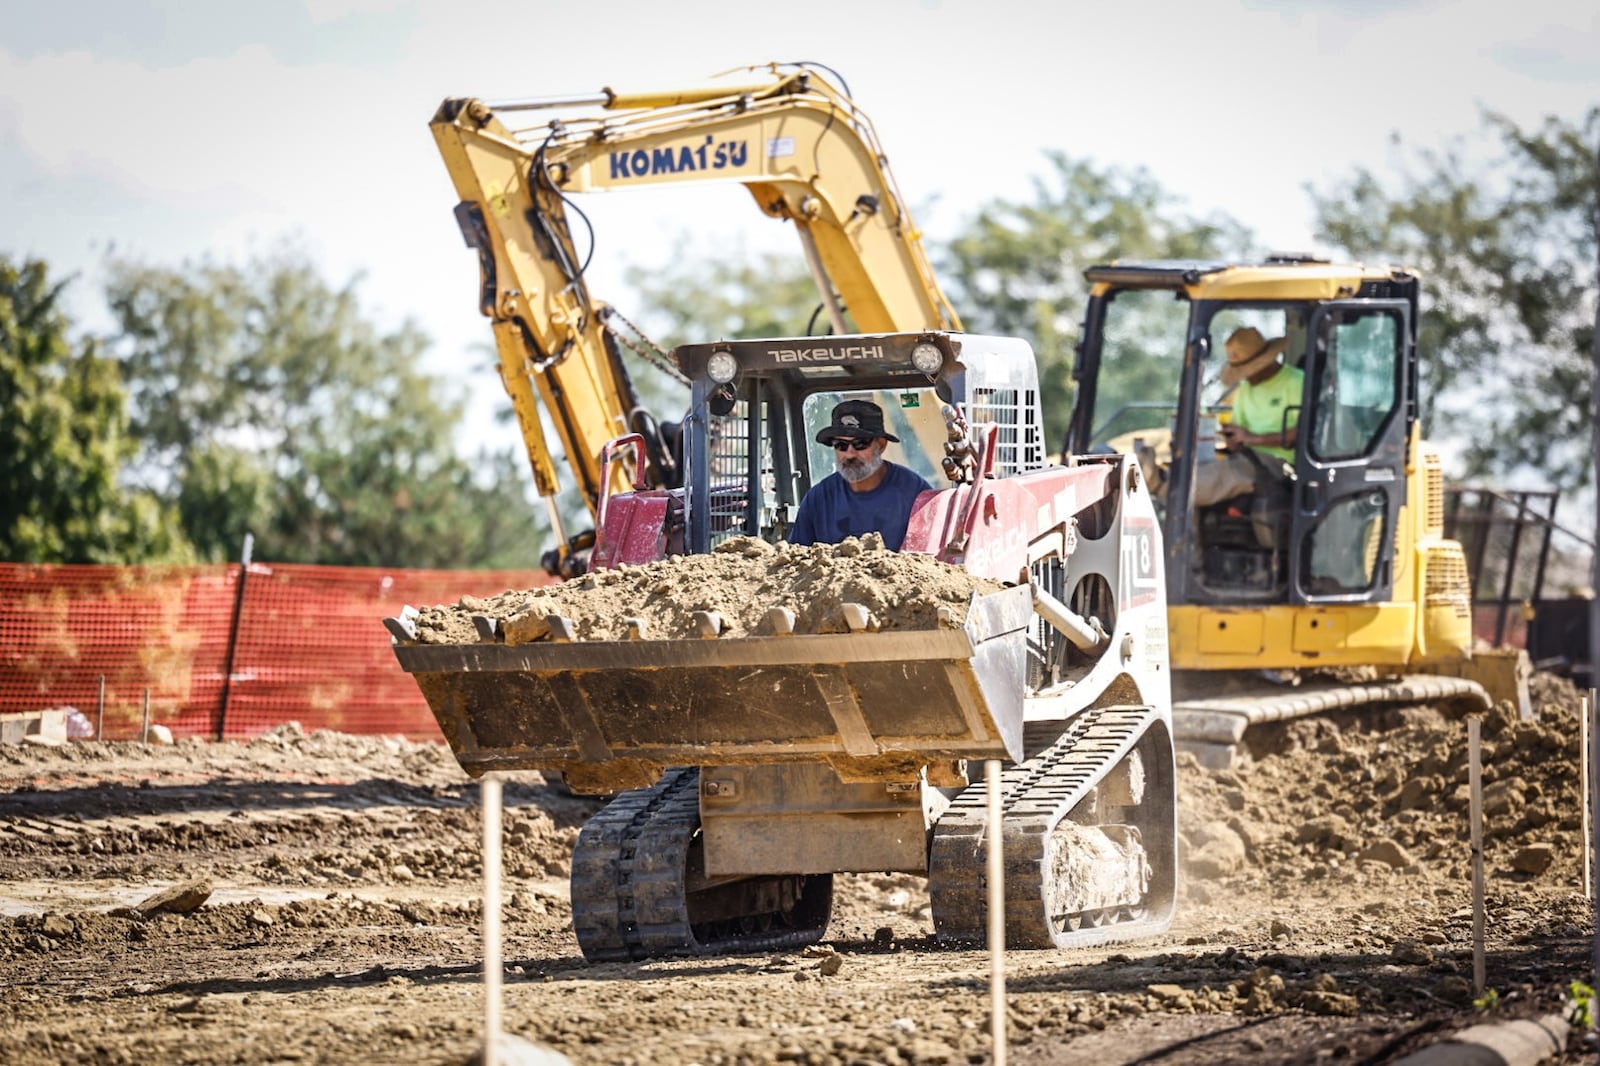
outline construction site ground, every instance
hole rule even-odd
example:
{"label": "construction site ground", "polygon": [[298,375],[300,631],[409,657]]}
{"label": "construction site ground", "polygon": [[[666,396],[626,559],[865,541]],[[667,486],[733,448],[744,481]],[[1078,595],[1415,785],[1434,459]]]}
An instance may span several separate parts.
{"label": "construction site ground", "polygon": [[[479,792],[442,745],[283,728],[247,743],[4,745],[0,755],[0,1061],[8,1063],[462,1063],[482,1039]],[[1009,1061],[1024,1064],[1392,1062],[1469,1024],[1551,1014],[1588,971],[1593,913],[1583,891],[1578,696],[1564,681],[1535,677],[1536,722],[1517,722],[1506,704],[1484,721],[1488,995],[1474,997],[1465,724],[1415,706],[1344,722],[1303,722],[1257,738],[1269,748],[1233,772],[1180,763],[1183,887],[1177,919],[1168,936],[1101,949],[1006,954]],[[597,804],[527,773],[506,779],[504,1028],[583,1064],[990,1062],[990,956],[935,940],[923,880],[903,873],[840,876],[833,921],[821,945],[795,953],[588,965],[572,936],[566,876],[575,834]],[[162,890],[196,881],[211,890],[196,910],[144,913],[138,906]],[[1595,1052],[1577,1037],[1550,1061],[1591,1061]]]}

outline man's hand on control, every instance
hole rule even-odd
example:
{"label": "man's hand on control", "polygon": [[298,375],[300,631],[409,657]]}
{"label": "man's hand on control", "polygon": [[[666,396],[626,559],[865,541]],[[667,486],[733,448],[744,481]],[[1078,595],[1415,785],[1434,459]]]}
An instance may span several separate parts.
{"label": "man's hand on control", "polygon": [[1223,441],[1225,450],[1232,451],[1241,446],[1248,444],[1250,435],[1240,426],[1236,424],[1230,423],[1220,427],[1219,431]]}

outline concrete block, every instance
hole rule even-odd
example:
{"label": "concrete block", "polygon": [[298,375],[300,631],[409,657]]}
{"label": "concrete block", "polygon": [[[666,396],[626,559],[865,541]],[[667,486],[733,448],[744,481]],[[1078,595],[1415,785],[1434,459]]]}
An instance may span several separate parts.
{"label": "concrete block", "polygon": [[47,709],[38,711],[0,713],[0,743],[19,744],[27,742],[56,744],[67,742],[67,712],[63,709]]}

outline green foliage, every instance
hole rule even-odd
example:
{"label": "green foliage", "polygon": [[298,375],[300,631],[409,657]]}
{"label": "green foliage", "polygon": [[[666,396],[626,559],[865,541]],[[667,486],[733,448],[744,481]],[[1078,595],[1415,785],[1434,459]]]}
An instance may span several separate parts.
{"label": "green foliage", "polygon": [[793,256],[769,253],[754,257],[708,253],[698,258],[686,242],[679,240],[670,259],[686,269],[665,272],[635,267],[625,272],[625,279],[637,294],[644,309],[640,321],[649,323],[653,337],[662,347],[724,339],[814,335],[829,332],[829,316],[820,308],[819,295],[798,249]]}
{"label": "green foliage", "polygon": [[[984,206],[939,257],[939,275],[968,330],[1026,337],[1039,357],[1047,441],[1053,444],[1063,439],[1072,404],[1072,353],[1080,335],[1080,319],[1088,298],[1084,268],[1114,259],[1195,258],[1229,257],[1244,254],[1254,239],[1247,227],[1223,215],[1196,218],[1183,212],[1178,201],[1146,172],[1099,167],[1056,151],[1046,155],[1051,168],[1046,178],[1034,180],[1034,200],[1024,203],[996,201]],[[1120,367],[1119,378],[1130,381],[1141,377],[1137,367]],[[1138,345],[1128,345],[1126,359],[1138,358]],[[1166,377],[1159,369],[1146,376]]]}
{"label": "green foliage", "polygon": [[1426,304],[1419,339],[1425,433],[1445,438],[1456,425],[1468,476],[1500,477],[1531,467],[1561,488],[1585,485],[1594,477],[1590,453],[1592,354],[1595,327],[1597,243],[1600,234],[1600,106],[1575,125],[1551,116],[1535,131],[1525,131],[1500,115],[1485,114],[1485,134],[1496,154],[1487,164],[1469,159],[1465,138],[1440,153],[1422,152],[1394,191],[1363,168],[1314,195],[1320,235],[1358,257],[1397,259],[1421,271]]}
{"label": "green foliage", "polygon": [[1475,1010],[1480,1013],[1488,1013],[1493,1011],[1499,1006],[1499,995],[1497,990],[1489,987],[1482,995],[1474,999],[1473,1004]]}
{"label": "green foliage", "polygon": [[354,285],[330,287],[303,254],[287,249],[240,266],[206,262],[176,270],[122,261],[111,264],[108,299],[119,326],[118,344],[133,399],[134,427],[142,443],[138,470],[175,500],[186,531],[205,559],[236,558],[245,532],[254,533],[257,557],[287,562],[425,567],[536,566],[543,537],[511,453],[462,458],[453,442],[465,416],[462,393],[420,370],[428,340],[407,321],[388,331],[363,316]]}
{"label": "green foliage", "polygon": [[1575,1027],[1585,1031],[1593,1030],[1595,1024],[1594,1011],[1595,989],[1582,981],[1575,980],[1570,983],[1569,994],[1571,1005],[1568,1015],[1568,1021]]}
{"label": "green foliage", "polygon": [[0,421],[0,559],[19,562],[84,563],[182,561],[189,553],[170,513],[149,493],[126,490],[118,477],[137,445],[128,433],[124,391],[115,361],[101,356],[93,342],[69,339],[70,325],[58,302],[66,282],[51,283],[45,263],[32,259],[19,265],[0,254],[0,410],[6,413]]}

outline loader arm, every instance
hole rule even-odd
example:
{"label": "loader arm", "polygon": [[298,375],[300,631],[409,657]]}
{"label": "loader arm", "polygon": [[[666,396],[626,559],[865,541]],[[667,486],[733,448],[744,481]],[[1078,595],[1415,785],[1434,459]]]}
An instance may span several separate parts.
{"label": "loader arm", "polygon": [[[843,92],[813,70],[759,67],[752,83],[627,96],[608,89],[596,95],[489,105],[475,99],[447,99],[430,124],[460,200],[456,217],[481,266],[480,308],[493,322],[501,374],[525,442],[538,492],[549,499],[560,490],[555,453],[540,415],[547,412],[579,490],[593,515],[602,491],[599,457],[606,442],[631,431],[645,436],[650,456],[647,483],[659,488],[676,485],[676,473],[628,374],[608,307],[591,296],[584,276],[587,248],[567,209],[572,194],[691,183],[742,182],[766,215],[794,223],[835,333],[847,332],[846,314],[858,330],[958,329],[959,320],[938,286],[917,230],[894,183],[869,120]],[[515,129],[501,117],[516,111],[557,111],[530,128]]]}

